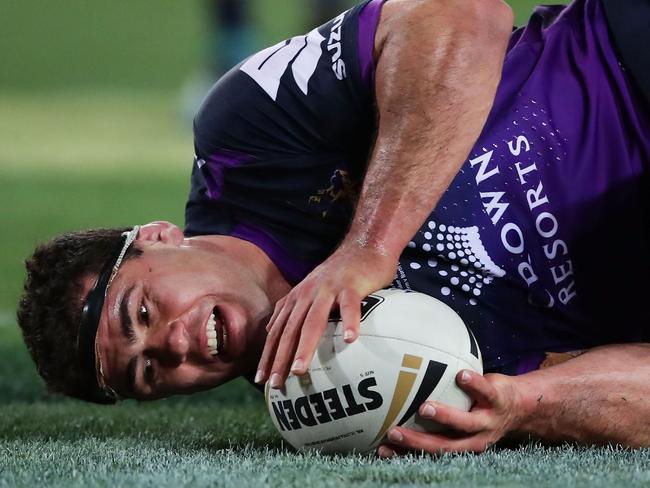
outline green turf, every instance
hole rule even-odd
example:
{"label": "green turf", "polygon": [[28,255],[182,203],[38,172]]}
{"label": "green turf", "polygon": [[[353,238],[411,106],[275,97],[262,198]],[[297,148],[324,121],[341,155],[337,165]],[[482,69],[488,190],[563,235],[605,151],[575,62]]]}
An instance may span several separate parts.
{"label": "green turf", "polygon": [[480,458],[471,455],[447,456],[437,460],[415,457],[386,462],[356,456],[328,458],[312,454],[302,455],[255,445],[223,446],[212,440],[215,436],[205,435],[201,441],[170,441],[137,436],[120,439],[104,439],[90,436],[77,440],[39,440],[26,444],[12,440],[6,443],[7,450],[20,450],[22,454],[7,463],[0,486],[32,486],[36,483],[52,486],[96,486],[209,487],[333,487],[349,486],[362,487],[459,487],[488,486],[585,487],[648,486],[650,478],[645,470],[650,458],[647,454],[604,449],[590,452],[574,449],[549,449],[531,447],[515,451],[496,451],[485,454]]}
{"label": "green turf", "polygon": [[482,455],[446,456],[440,459],[414,456],[388,462],[360,456],[336,457],[296,454],[284,446],[267,416],[259,394],[243,382],[236,382],[211,392],[152,403],[126,402],[115,407],[95,406],[45,395],[13,328],[0,326],[0,389],[0,486],[142,486],[165,487],[190,486],[256,487],[263,486],[336,487],[346,485],[369,486],[549,486],[620,487],[647,486],[650,481],[650,451],[631,451],[609,448],[583,449],[567,446],[550,448],[532,444],[515,449],[494,450]]}

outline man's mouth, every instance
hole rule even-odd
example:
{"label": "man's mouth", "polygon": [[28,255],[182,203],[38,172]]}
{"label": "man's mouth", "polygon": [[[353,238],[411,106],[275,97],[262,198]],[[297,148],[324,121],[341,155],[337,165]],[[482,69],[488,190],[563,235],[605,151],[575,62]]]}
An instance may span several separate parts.
{"label": "man's mouth", "polygon": [[228,339],[227,328],[218,307],[215,307],[206,324],[207,346],[210,355],[215,356],[224,353],[227,347]]}

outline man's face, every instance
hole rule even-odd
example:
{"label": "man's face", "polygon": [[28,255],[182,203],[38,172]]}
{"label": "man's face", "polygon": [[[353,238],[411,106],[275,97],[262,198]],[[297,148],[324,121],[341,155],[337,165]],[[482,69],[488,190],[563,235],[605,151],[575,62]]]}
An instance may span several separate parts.
{"label": "man's face", "polygon": [[[189,393],[214,387],[242,374],[250,374],[255,368],[265,337],[264,327],[274,307],[261,281],[253,272],[244,260],[232,256],[227,247],[220,247],[219,240],[228,238],[211,237],[206,240],[191,240],[178,243],[161,242],[135,243],[143,252],[141,256],[124,262],[109,289],[100,321],[97,337],[97,346],[106,383],[122,397],[153,399],[180,393]],[[208,346],[208,322],[214,313],[219,354],[214,355],[214,345]]]}

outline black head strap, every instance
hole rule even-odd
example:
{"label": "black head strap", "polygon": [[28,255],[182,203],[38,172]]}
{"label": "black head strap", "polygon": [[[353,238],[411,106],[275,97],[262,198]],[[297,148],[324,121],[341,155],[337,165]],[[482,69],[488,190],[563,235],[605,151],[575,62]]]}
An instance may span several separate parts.
{"label": "black head strap", "polygon": [[109,287],[117,272],[128,249],[137,236],[139,226],[135,226],[132,231],[123,234],[111,255],[104,265],[94,286],[87,295],[82,311],[81,322],[78,333],[77,343],[78,359],[89,388],[89,400],[103,404],[111,404],[116,402],[120,397],[99,379],[102,378],[101,365],[96,353],[96,339],[102,310]]}

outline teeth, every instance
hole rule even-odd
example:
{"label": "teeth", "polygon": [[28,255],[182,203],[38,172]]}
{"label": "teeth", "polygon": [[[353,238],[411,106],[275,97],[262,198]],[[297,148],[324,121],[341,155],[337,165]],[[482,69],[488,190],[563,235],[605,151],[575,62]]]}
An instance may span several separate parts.
{"label": "teeth", "polygon": [[214,312],[210,316],[206,325],[207,346],[209,352],[213,357],[226,349],[228,342],[227,330],[221,316],[220,318],[222,325],[222,337],[219,337],[217,333],[217,319]]}
{"label": "teeth", "polygon": [[218,343],[216,329],[216,319],[213,312],[209,318],[206,325],[207,346],[210,354],[214,356],[218,354],[219,345]]}

